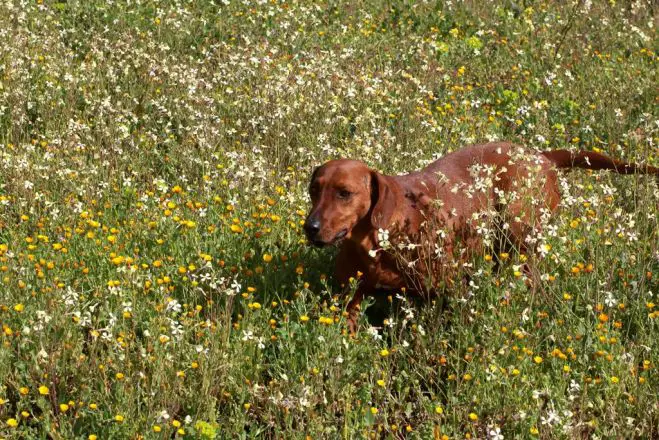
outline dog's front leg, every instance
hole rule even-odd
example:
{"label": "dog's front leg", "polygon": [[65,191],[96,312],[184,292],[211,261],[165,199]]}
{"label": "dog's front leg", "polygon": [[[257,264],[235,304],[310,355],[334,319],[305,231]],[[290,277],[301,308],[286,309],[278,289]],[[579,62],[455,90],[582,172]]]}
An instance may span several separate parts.
{"label": "dog's front leg", "polygon": [[361,310],[361,303],[365,295],[364,290],[365,290],[362,284],[360,284],[348,304],[346,308],[347,319],[348,329],[351,334],[356,334],[358,326],[358,321]]}

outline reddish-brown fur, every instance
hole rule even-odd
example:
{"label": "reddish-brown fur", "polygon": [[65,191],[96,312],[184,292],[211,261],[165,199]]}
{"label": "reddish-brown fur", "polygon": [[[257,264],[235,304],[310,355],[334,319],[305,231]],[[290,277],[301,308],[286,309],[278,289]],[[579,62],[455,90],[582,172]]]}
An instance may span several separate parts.
{"label": "reddish-brown fur", "polygon": [[[411,277],[389,252],[378,252],[374,258],[368,252],[378,248],[378,228],[392,230],[399,237],[418,238],[421,229],[431,224],[448,232],[441,245],[450,255],[458,238],[468,251],[478,249],[480,242],[474,231],[478,214],[488,210],[498,212],[509,225],[508,240],[521,251],[525,251],[524,239],[529,231],[538,228],[542,209],[554,212],[560,200],[556,169],[563,168],[610,169],[622,174],[640,173],[659,174],[658,168],[624,163],[593,152],[572,152],[560,150],[537,153],[509,143],[502,142],[470,146],[441,158],[420,171],[398,176],[386,176],[368,168],[363,162],[351,160],[333,160],[319,167],[312,176],[310,190],[313,206],[304,226],[310,241],[319,246],[341,242],[335,274],[340,283],[346,285],[351,277],[362,274],[357,290],[347,307],[350,329],[355,331],[358,309],[363,297],[375,293],[378,288],[417,290],[424,283]],[[474,167],[490,166],[490,185],[473,192],[480,178]],[[517,194],[518,198],[503,205],[499,203],[501,191],[505,194]],[[422,265],[416,276],[435,269]],[[465,251],[459,258],[468,260],[470,253]],[[540,203],[528,203],[532,198]]]}

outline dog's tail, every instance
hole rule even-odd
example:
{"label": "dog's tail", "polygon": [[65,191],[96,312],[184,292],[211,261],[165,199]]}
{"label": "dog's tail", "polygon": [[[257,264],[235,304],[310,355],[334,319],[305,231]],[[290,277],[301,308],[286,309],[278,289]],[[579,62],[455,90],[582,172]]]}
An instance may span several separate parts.
{"label": "dog's tail", "polygon": [[586,151],[574,152],[566,150],[552,150],[541,153],[548,159],[558,168],[581,168],[593,170],[612,170],[620,174],[650,174],[659,175],[659,168],[653,166],[628,163],[610,158],[600,153]]}

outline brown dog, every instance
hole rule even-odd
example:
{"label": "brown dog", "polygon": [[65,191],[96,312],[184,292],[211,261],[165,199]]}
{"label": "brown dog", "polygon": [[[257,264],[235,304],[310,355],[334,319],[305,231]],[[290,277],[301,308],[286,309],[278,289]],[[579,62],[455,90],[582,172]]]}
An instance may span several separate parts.
{"label": "brown dog", "polygon": [[[508,143],[491,143],[466,147],[446,156],[417,172],[399,176],[385,176],[354,160],[333,160],[314,170],[309,188],[313,206],[304,226],[308,241],[317,246],[341,243],[335,274],[341,284],[347,286],[350,278],[361,275],[358,287],[347,308],[350,330],[355,331],[359,306],[364,296],[375,293],[377,289],[398,289],[425,294],[432,292],[436,287],[452,283],[450,267],[457,267],[482,249],[483,243],[489,240],[483,232],[486,218],[495,222],[505,238],[497,238],[498,248],[515,247],[522,252],[526,251],[529,232],[541,230],[542,223],[556,208],[560,200],[556,169],[564,168],[607,169],[624,174],[642,173],[659,174],[659,168],[624,163],[593,152],[572,153],[563,149],[539,153]],[[399,248],[407,252],[406,265],[394,255]],[[422,252],[429,244],[433,246],[434,252]],[[392,235],[393,249],[386,237]],[[395,252],[385,251],[382,247],[388,247]]]}

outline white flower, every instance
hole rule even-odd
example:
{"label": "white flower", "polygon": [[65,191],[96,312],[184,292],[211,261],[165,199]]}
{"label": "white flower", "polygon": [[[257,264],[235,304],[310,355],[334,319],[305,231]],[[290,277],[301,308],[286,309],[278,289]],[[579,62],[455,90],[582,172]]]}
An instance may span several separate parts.
{"label": "white flower", "polygon": [[546,417],[541,417],[541,423],[544,425],[554,425],[560,423],[561,420],[557,413],[553,409],[548,412],[548,413]]}
{"label": "white flower", "polygon": [[182,308],[181,304],[175,299],[171,299],[167,302],[166,311],[170,312],[179,313],[181,312]]}
{"label": "white flower", "polygon": [[370,326],[367,331],[369,335],[373,337],[374,340],[381,340],[382,338],[382,337],[379,333],[377,328],[372,326]]}
{"label": "white flower", "polygon": [[491,428],[488,434],[489,434],[489,438],[492,440],[502,440],[505,438],[504,437],[501,433],[501,431],[499,427],[494,427],[492,430]]}
{"label": "white flower", "polygon": [[607,295],[604,301],[607,306],[609,307],[613,307],[617,305],[618,301],[614,298],[612,293],[610,292],[606,292]]}
{"label": "white flower", "polygon": [[385,229],[380,228],[379,227],[377,236],[378,242],[382,249],[387,249],[392,245],[389,241],[389,231]]}
{"label": "white flower", "polygon": [[231,285],[231,288],[235,291],[236,295],[238,292],[239,294],[242,287],[240,283],[236,280],[235,278]]}

